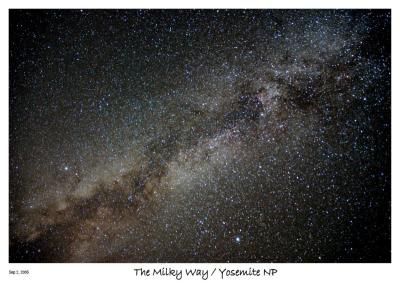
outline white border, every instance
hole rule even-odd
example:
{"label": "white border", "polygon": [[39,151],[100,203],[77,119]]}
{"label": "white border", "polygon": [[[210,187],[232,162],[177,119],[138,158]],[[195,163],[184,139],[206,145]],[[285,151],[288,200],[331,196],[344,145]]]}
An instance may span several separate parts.
{"label": "white border", "polygon": [[[8,264],[8,257],[8,85],[8,8],[15,8],[327,8],[392,8],[392,78],[398,78],[399,58],[396,52],[400,52],[399,39],[400,10],[399,5],[400,1],[376,1],[366,0],[362,1],[346,0],[325,1],[311,0],[294,1],[286,0],[270,1],[250,0],[242,1],[234,0],[228,1],[204,0],[195,2],[170,0],[166,1],[122,1],[118,0],[108,1],[101,0],[84,2],[75,0],[63,1],[38,0],[34,1],[1,1],[0,28],[3,41],[1,45],[1,86],[4,94],[0,96],[0,118],[1,150],[0,171],[1,176],[0,215],[0,283],[20,283],[28,281],[35,283],[70,283],[75,280],[80,283],[95,282],[106,282],[124,283],[132,281],[135,283],[144,281],[170,283],[177,283],[173,278],[141,277],[136,277],[133,268],[145,267],[152,268],[170,267],[183,269],[188,268],[202,268],[211,270],[215,268],[244,269],[251,267],[268,268],[275,268],[279,271],[274,277],[242,278],[229,278],[229,282],[242,283],[248,279],[257,282],[290,283],[300,281],[308,283],[336,283],[340,282],[375,283],[395,283],[399,274],[396,270],[400,262],[399,253],[399,246],[395,240],[399,240],[400,235],[398,223],[399,211],[396,207],[399,203],[399,196],[400,174],[398,164],[400,153],[396,146],[400,144],[399,134],[400,110],[400,103],[397,95],[399,87],[396,80],[392,80],[392,264],[386,264]],[[29,276],[17,276],[9,275],[9,269],[30,269]],[[180,281],[190,280],[192,282],[204,283],[204,279],[186,278]],[[218,278],[211,278],[213,282]]]}
{"label": "white border", "polygon": [[193,1],[175,0],[164,1],[160,0],[138,0],[134,1],[124,0],[107,1],[103,0],[79,1],[80,0],[58,1],[41,0],[35,1],[23,0],[6,1],[8,8],[109,8],[113,9],[118,8],[190,8],[194,9],[197,8],[257,8],[262,9],[269,8],[271,9],[288,8],[292,9],[299,8],[303,9],[308,8],[312,9],[319,8],[329,9],[332,8],[378,8],[382,9],[392,8],[396,0],[383,0],[379,1],[367,0],[360,1],[348,0],[327,0],[323,1],[315,0],[304,0],[300,1],[294,0],[279,0],[275,1],[255,0],[197,0]]}

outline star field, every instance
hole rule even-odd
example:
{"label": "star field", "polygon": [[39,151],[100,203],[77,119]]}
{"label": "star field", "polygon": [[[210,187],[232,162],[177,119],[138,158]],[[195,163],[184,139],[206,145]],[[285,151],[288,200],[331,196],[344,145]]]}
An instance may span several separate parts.
{"label": "star field", "polygon": [[390,34],[391,16],[389,10],[10,10],[10,189],[10,262],[391,262],[390,121]]}

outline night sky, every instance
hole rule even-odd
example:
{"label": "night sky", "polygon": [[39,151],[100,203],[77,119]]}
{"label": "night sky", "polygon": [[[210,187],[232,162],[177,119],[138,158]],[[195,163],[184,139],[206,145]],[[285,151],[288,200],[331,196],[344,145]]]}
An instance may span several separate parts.
{"label": "night sky", "polygon": [[10,88],[10,133],[9,188],[10,262],[391,262],[390,116],[391,16],[389,10],[17,10],[10,10],[9,76]]}

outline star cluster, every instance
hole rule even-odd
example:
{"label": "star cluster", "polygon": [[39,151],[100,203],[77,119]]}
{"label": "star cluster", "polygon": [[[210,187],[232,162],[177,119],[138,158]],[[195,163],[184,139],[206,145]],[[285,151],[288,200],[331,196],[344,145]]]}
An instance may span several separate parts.
{"label": "star cluster", "polygon": [[10,10],[10,262],[390,262],[390,125],[390,11],[384,10]]}

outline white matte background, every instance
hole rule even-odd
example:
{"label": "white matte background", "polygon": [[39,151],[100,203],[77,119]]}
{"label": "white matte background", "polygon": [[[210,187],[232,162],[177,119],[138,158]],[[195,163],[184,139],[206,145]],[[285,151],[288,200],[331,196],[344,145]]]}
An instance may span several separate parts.
{"label": "white matte background", "polygon": [[[399,202],[400,170],[399,172],[400,151],[396,146],[400,145],[399,125],[400,121],[399,80],[399,69],[400,1],[392,0],[373,1],[369,0],[337,0],[333,1],[319,0],[267,0],[263,1],[259,0],[224,0],[199,0],[193,1],[163,0],[114,0],[110,1],[98,0],[75,0],[61,1],[39,0],[34,1],[22,0],[7,1],[0,2],[1,62],[0,127],[0,241],[0,284],[7,283],[107,283],[179,283],[189,281],[193,283],[207,283],[211,282],[240,283],[251,281],[257,283],[294,283],[299,282],[310,283],[400,283],[399,246],[395,240],[399,240],[399,209],[395,207]],[[9,161],[8,144],[8,57],[8,12],[9,8],[188,8],[323,8],[392,8],[392,166],[392,264],[246,264],[67,264],[8,264],[8,165]],[[153,268],[168,267],[182,269],[199,268],[212,270],[216,268],[239,269],[258,268],[262,269],[277,268],[279,273],[272,277],[232,277],[219,281],[217,276],[205,281],[200,278],[188,278],[184,276],[183,280],[178,281],[171,277],[136,277],[133,268]],[[29,275],[9,275],[9,270],[17,270],[29,269]]]}

